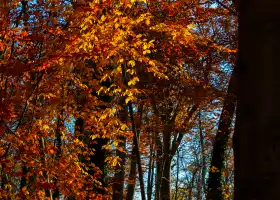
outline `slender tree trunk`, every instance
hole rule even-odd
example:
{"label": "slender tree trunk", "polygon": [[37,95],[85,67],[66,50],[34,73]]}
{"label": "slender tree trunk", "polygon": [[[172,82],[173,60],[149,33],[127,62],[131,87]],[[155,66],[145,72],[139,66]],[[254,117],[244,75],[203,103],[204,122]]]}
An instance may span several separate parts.
{"label": "slender tree trunk", "polygon": [[[127,193],[126,200],[133,200],[135,188],[136,180],[137,170],[137,166],[136,149],[135,138],[133,138],[133,148],[131,158],[131,162],[129,175],[128,182],[129,182],[127,188]],[[137,137],[139,137],[139,133],[138,132]]]}
{"label": "slender tree trunk", "polygon": [[179,187],[178,189],[179,177],[179,173],[180,165],[179,167],[180,162],[179,164],[180,159],[179,161],[180,157],[179,159],[180,153],[178,149],[177,152],[177,158],[176,162],[177,160],[176,165],[177,163],[176,170],[176,177],[175,192],[175,200],[177,200],[178,196],[178,191]]}
{"label": "slender tree trunk", "polygon": [[[126,154],[122,151],[117,150],[116,152],[116,156],[120,156],[119,157],[121,160],[119,171],[115,173],[114,179],[113,190],[113,200],[121,200],[123,199],[124,191],[124,179],[125,173],[124,168],[126,161]],[[128,118],[128,114],[127,107],[125,104],[125,99],[123,96],[120,100],[120,105],[122,106],[122,110],[119,113],[119,117],[122,122],[123,123],[127,123]],[[120,143],[120,147],[123,149],[127,148],[126,147],[126,138],[124,137],[120,137],[119,140],[123,142]]]}
{"label": "slender tree trunk", "polygon": [[206,168],[206,160],[205,149],[204,138],[203,131],[201,123],[201,110],[199,113],[199,132],[200,138],[201,154],[201,178],[200,183],[202,187],[203,191],[203,193],[204,195],[207,189],[206,188],[205,182]]}
{"label": "slender tree trunk", "polygon": [[163,133],[163,168],[161,180],[160,199],[165,200],[169,200],[170,198],[170,170],[172,158],[173,157],[171,147],[171,136],[172,126],[171,126],[168,124],[166,124]]}
{"label": "slender tree trunk", "polygon": [[172,158],[170,156],[166,156],[164,159],[163,167],[163,171],[161,181],[161,187],[160,198],[163,200],[170,200],[170,172],[171,162]]}
{"label": "slender tree trunk", "polygon": [[155,137],[156,147],[156,187],[155,198],[156,200],[160,200],[160,189],[161,185],[162,169],[162,147],[160,139],[158,135],[160,133],[156,133],[156,139]]}
{"label": "slender tree trunk", "polygon": [[131,100],[129,103],[128,101],[128,106],[129,110],[130,118],[132,124],[132,128],[134,135],[133,140],[134,138],[133,143],[134,143],[136,148],[135,147],[136,158],[138,166],[138,171],[140,186],[141,196],[142,200],[145,200],[146,198],[145,194],[145,190],[143,174],[141,161],[141,157],[139,147],[139,142],[137,134],[135,122],[134,117],[132,105]]}
{"label": "slender tree trunk", "polygon": [[280,130],[279,126],[280,118],[280,89],[280,80],[279,76],[280,72],[279,62],[280,32],[280,14],[279,10],[280,4],[280,0],[238,0],[239,27],[239,49],[238,60],[239,64],[237,74],[238,78],[236,128],[233,141],[234,151],[235,175],[235,184],[234,199],[237,200],[253,199],[258,200],[279,200],[280,176]]}
{"label": "slender tree trunk", "polygon": [[128,179],[129,181],[127,188],[127,195],[126,199],[129,200],[133,200],[134,196],[136,179],[137,169],[137,159],[136,155],[137,149],[135,141],[136,143],[136,141],[134,137],[137,137],[138,141],[139,139],[140,129],[141,125],[142,111],[143,107],[144,106],[140,105],[137,114],[139,118],[138,123],[135,122],[136,129],[137,135],[133,137],[133,148],[131,158],[131,163],[129,177]]}
{"label": "slender tree trunk", "polygon": [[[125,153],[117,150],[116,155],[117,156],[121,159],[120,166],[117,172],[115,173],[114,178],[113,191],[113,195],[112,199],[115,200],[123,200],[124,196],[124,192],[125,168],[124,168],[126,161],[126,157]],[[122,141],[120,145],[120,148],[121,146],[124,150],[126,147],[126,138],[124,137],[119,137],[119,140]]]}
{"label": "slender tree trunk", "polygon": [[[118,156],[121,160],[120,166],[118,170],[120,170],[119,171],[115,173],[114,178],[113,191],[113,195],[112,199],[115,200],[123,200],[124,196],[124,190],[125,168],[124,168],[126,161],[126,154],[122,151],[116,150],[116,156]],[[123,96],[120,100],[120,105],[122,106],[122,110],[119,113],[119,117],[122,122],[123,123],[127,123],[128,117],[128,112],[127,107],[125,104],[125,99]],[[122,141],[119,146],[123,149],[127,148],[126,147],[126,138],[124,137],[120,137],[119,140]]]}
{"label": "slender tree trunk", "polygon": [[152,196],[153,186],[154,166],[154,159],[153,155],[154,149],[154,142],[152,142],[152,144],[150,146],[150,156],[149,163],[148,176],[147,193],[147,199],[150,200],[151,200]]}
{"label": "slender tree trunk", "polygon": [[152,199],[152,195],[154,182],[154,175],[155,177],[154,172],[154,166],[155,162],[153,158],[152,162],[152,166],[151,177],[149,188],[148,198],[146,199],[151,200]]}
{"label": "slender tree trunk", "polygon": [[[145,191],[143,175],[141,160],[141,157],[139,147],[139,143],[137,135],[137,129],[135,121],[135,119],[133,111],[132,103],[130,100],[128,103],[128,107],[130,119],[132,126],[132,132],[134,133],[133,142],[134,143],[136,148],[135,149],[136,158],[138,166],[138,171],[140,186],[141,196],[142,200],[146,200]],[[126,74],[126,70],[124,65],[122,65],[122,69],[123,81],[125,86],[128,87],[128,79]]]}
{"label": "slender tree trunk", "polygon": [[230,129],[236,105],[235,86],[236,82],[235,75],[235,69],[229,83],[227,94],[224,101],[224,106],[220,118],[218,128],[213,146],[211,165],[209,169],[209,173],[207,193],[207,199],[212,200],[223,200],[222,189],[222,184],[221,182],[222,178],[222,173],[224,166],[225,153],[227,149],[227,145],[230,138]]}
{"label": "slender tree trunk", "polygon": [[[56,132],[56,137],[55,146],[57,147],[56,158],[57,159],[59,159],[61,157],[62,149],[62,135],[61,130],[64,126],[63,113],[64,112],[62,108],[61,110],[58,117]],[[59,199],[60,192],[59,191],[58,186],[54,191],[52,197],[54,199]],[[57,184],[57,180],[55,178],[54,182],[56,186]]]}

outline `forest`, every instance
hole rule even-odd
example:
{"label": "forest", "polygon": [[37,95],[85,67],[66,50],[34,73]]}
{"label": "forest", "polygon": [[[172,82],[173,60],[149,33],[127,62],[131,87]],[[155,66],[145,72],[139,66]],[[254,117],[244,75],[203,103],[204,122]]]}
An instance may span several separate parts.
{"label": "forest", "polygon": [[279,55],[280,35],[278,10],[280,2],[276,0],[121,0],[0,0],[0,199],[9,200],[192,200],[278,200],[280,183],[280,130],[278,126],[280,107]]}

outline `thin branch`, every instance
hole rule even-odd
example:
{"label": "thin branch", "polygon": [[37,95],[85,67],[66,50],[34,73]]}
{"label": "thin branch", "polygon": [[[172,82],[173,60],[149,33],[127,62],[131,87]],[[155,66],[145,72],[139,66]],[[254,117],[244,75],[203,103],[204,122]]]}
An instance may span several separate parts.
{"label": "thin branch", "polygon": [[[178,137],[179,138],[174,138],[174,139],[176,142],[173,141],[172,148],[172,155],[175,155],[176,151],[177,151],[178,147],[180,144],[183,138],[184,134],[184,132],[183,134],[181,130]],[[185,119],[183,125],[186,126],[189,121],[192,117],[194,113],[195,113],[199,106],[199,104],[195,104],[192,108],[188,114],[188,115]]]}
{"label": "thin branch", "polygon": [[231,14],[236,16],[237,14],[237,12],[233,10],[218,0],[215,0],[218,5],[219,5],[230,12]]}

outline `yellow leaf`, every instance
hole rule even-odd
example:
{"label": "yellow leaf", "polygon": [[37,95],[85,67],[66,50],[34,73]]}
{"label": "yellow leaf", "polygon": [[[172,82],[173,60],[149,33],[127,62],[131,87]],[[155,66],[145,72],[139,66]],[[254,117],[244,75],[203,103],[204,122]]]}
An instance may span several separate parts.
{"label": "yellow leaf", "polygon": [[144,44],[143,48],[144,50],[149,48],[150,47],[146,44]]}
{"label": "yellow leaf", "polygon": [[131,97],[127,97],[125,101],[126,103],[126,104],[130,101],[136,98],[133,96],[129,96]]}
{"label": "yellow leaf", "polygon": [[146,25],[150,25],[150,20],[148,19],[145,20]]}
{"label": "yellow leaf", "polygon": [[124,124],[121,125],[121,130],[123,130],[123,131],[127,129],[128,127]]}
{"label": "yellow leaf", "polygon": [[118,66],[117,69],[118,72],[121,72],[122,70],[121,66]]}
{"label": "yellow leaf", "polygon": [[100,135],[96,134],[94,134],[89,137],[93,140],[96,138],[100,138]]}
{"label": "yellow leaf", "polygon": [[105,145],[101,148],[107,150],[113,149],[111,148],[113,147],[109,144]]}
{"label": "yellow leaf", "polygon": [[49,126],[47,125],[43,125],[43,129],[49,129]]}
{"label": "yellow leaf", "polygon": [[103,15],[102,14],[101,20],[104,22],[106,19],[107,18]]}
{"label": "yellow leaf", "polygon": [[111,165],[114,167],[117,165],[121,166],[120,165],[119,161],[119,157],[117,156],[112,160]]}
{"label": "yellow leaf", "polygon": [[128,63],[129,66],[130,64],[133,68],[135,65],[135,61],[134,60],[130,60]]}
{"label": "yellow leaf", "polygon": [[133,69],[129,69],[126,71],[132,75],[137,73],[136,72],[134,69]]}
{"label": "yellow leaf", "polygon": [[59,58],[58,62],[59,60],[59,64],[63,64],[64,59],[63,58]]}
{"label": "yellow leaf", "polygon": [[100,116],[99,121],[101,121],[107,118],[107,114],[104,114]]}
{"label": "yellow leaf", "polygon": [[115,142],[114,140],[113,145],[117,147],[118,146],[118,142],[116,140]]}
{"label": "yellow leaf", "polygon": [[193,24],[190,24],[186,27],[189,29],[193,29],[197,27]]}
{"label": "yellow leaf", "polygon": [[148,54],[152,52],[150,50],[147,50],[143,51],[144,56],[146,54]]}
{"label": "yellow leaf", "polygon": [[100,92],[105,89],[102,87],[97,91],[97,95],[100,95]]}
{"label": "yellow leaf", "polygon": [[150,65],[155,67],[155,62],[151,60],[149,62]]}
{"label": "yellow leaf", "polygon": [[128,82],[128,85],[135,85],[136,83],[137,81],[138,83],[139,79],[138,77],[134,77],[133,79]]}
{"label": "yellow leaf", "polygon": [[114,108],[110,110],[110,116],[113,116],[116,112],[116,108]]}

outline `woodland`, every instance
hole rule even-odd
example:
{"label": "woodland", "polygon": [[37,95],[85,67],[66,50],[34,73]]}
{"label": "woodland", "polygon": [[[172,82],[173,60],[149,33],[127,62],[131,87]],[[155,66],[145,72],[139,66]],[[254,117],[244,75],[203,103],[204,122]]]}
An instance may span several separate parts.
{"label": "woodland", "polygon": [[[277,76],[277,52],[280,44],[276,38],[279,31],[275,25],[280,17],[276,8],[280,6],[275,0],[257,1],[241,0],[237,3],[230,0],[5,0],[0,0],[0,200],[53,200],[57,199],[80,200],[187,200],[274,199],[280,184],[279,144],[277,122],[280,109],[277,86],[280,86]],[[264,69],[264,62],[270,70]],[[255,18],[260,24],[256,25]]]}

